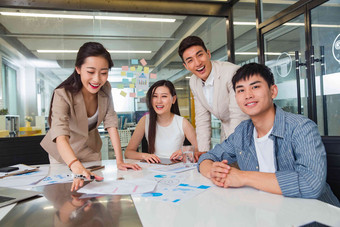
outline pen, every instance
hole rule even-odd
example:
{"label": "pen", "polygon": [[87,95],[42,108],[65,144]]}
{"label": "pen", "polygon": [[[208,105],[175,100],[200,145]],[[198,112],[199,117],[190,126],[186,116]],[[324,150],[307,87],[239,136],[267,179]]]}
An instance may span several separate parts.
{"label": "pen", "polygon": [[[73,176],[73,178],[85,179],[83,180],[87,179],[84,175],[80,174],[75,174],[71,175]],[[90,174],[90,179],[93,180],[95,179],[95,176],[91,175]]]}

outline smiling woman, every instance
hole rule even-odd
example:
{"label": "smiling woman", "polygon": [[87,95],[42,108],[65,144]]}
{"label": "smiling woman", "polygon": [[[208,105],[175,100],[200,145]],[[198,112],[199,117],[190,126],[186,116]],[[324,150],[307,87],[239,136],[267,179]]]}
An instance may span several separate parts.
{"label": "smiling woman", "polygon": [[[72,172],[76,174],[81,174],[88,179],[94,176],[98,180],[102,180],[102,178],[93,174],[83,166],[81,162],[85,161],[98,161],[101,157],[100,152],[102,143],[98,131],[98,127],[103,120],[104,127],[108,132],[115,151],[116,159],[118,168],[125,170],[129,168],[135,169],[141,169],[138,165],[124,163],[122,155],[120,141],[117,129],[118,125],[117,113],[114,111],[110,85],[107,81],[109,69],[113,66],[113,62],[109,53],[100,43],[93,42],[89,42],[82,45],[78,52],[74,71],[70,77],[63,82],[56,88],[52,97],[49,118],[50,129],[41,143],[42,147],[49,153],[50,163],[55,163],[57,162],[66,163]],[[73,185],[71,190],[76,190],[83,185],[83,179],[74,179]]]}

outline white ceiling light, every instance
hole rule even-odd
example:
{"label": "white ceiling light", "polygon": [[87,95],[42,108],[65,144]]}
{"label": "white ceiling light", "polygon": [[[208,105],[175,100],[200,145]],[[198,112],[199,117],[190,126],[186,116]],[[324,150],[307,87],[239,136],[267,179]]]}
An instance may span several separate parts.
{"label": "white ceiling light", "polygon": [[[152,51],[140,50],[108,50],[108,52],[113,53],[118,53],[116,54],[123,53],[146,53],[144,54],[152,53]],[[38,53],[76,53],[79,51],[77,50],[37,50]]]}
{"label": "white ceiling light", "polygon": [[151,22],[163,22],[172,23],[176,21],[176,19],[162,18],[156,18],[138,17],[127,17],[109,16],[95,16],[95,19],[104,20],[110,20],[127,21],[134,21]]}
{"label": "white ceiling light", "polygon": [[93,16],[85,15],[81,15],[57,14],[49,14],[33,13],[29,13],[11,12],[0,12],[1,15],[8,16],[14,16],[31,17],[36,17],[53,18],[58,18],[75,19],[93,19]]}
{"label": "white ceiling light", "polygon": [[51,18],[55,18],[76,19],[89,19],[108,20],[127,21],[131,21],[152,22],[159,22],[172,23],[176,21],[176,19],[166,18],[157,18],[137,17],[128,17],[108,16],[94,16],[90,15],[64,14],[54,14],[36,13],[32,13],[12,12],[0,12],[0,15],[9,16],[33,17]]}

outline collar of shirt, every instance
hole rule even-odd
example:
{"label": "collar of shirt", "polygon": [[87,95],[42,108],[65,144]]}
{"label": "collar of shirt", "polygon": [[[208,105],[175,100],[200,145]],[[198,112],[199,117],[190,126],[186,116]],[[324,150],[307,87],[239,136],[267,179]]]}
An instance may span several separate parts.
{"label": "collar of shirt", "polygon": [[[274,122],[271,133],[270,132],[269,139],[272,136],[284,138],[285,126],[285,119],[284,112],[278,105],[277,107],[274,103],[275,111],[275,117]],[[250,146],[253,136],[254,126],[250,119],[249,118],[250,123],[248,126],[248,134],[249,144]]]}
{"label": "collar of shirt", "polygon": [[202,79],[202,84],[203,88],[205,86],[213,86],[214,82],[214,71],[212,67],[212,70],[209,75],[209,76],[206,81],[203,81]]}

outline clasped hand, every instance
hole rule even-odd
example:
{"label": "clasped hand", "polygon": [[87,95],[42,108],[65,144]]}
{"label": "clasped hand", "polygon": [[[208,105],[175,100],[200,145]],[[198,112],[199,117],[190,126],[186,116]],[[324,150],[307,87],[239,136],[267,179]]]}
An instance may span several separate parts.
{"label": "clasped hand", "polygon": [[220,187],[228,188],[229,187],[240,187],[244,186],[244,182],[242,176],[242,171],[238,170],[237,168],[231,167],[227,164],[229,162],[226,160],[221,161],[223,162],[214,162],[211,167],[209,174],[209,177],[214,184]]}

